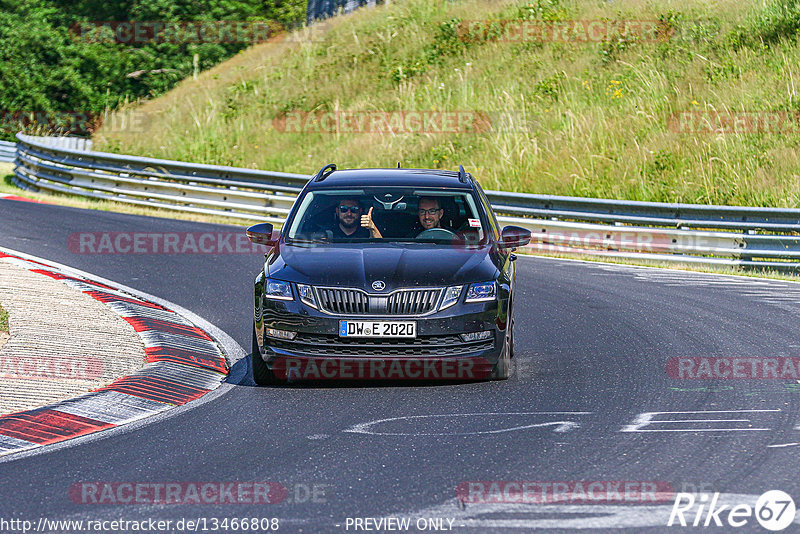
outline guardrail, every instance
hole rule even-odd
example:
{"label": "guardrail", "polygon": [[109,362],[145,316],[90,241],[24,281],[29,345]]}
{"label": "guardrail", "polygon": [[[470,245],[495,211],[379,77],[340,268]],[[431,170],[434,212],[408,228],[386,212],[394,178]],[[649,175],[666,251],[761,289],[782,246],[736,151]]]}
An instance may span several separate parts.
{"label": "guardrail", "polygon": [[35,137],[18,134],[18,152],[15,182],[18,186],[154,207],[250,220],[257,219],[280,223],[287,214],[297,194],[310,176],[157,159],[72,149],[44,142]]}
{"label": "guardrail", "polygon": [[0,141],[0,162],[13,162],[16,157],[16,143],[4,141]]}
{"label": "guardrail", "polygon": [[[531,250],[548,253],[578,253],[627,258],[634,257],[667,261],[796,269],[800,264],[800,209],[762,208],[659,203],[568,197],[497,191],[486,191],[501,223],[522,226],[532,230]],[[67,145],[67,141],[18,134],[18,149],[14,181],[20,187],[176,210],[242,219],[282,223],[301,188],[311,176],[307,175],[191,163],[90,151],[90,145],[77,148]]]}
{"label": "guardrail", "polygon": [[373,7],[378,3],[383,3],[383,0],[309,0],[307,4],[307,24],[310,24],[317,20],[334,16],[338,13],[349,13],[360,7]]}

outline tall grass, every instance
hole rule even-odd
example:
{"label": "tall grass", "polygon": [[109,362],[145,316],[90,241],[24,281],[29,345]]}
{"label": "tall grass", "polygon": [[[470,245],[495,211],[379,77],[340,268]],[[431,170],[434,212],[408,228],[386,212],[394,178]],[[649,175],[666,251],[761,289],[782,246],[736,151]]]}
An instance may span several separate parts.
{"label": "tall grass", "polygon": [[[312,32],[313,42],[298,40],[257,45],[156,100],[140,104],[136,111],[147,115],[148,131],[101,131],[96,140],[98,149],[167,158],[310,174],[329,161],[341,167],[394,166],[453,169],[461,162],[488,188],[542,193],[662,201],[775,206],[800,206],[800,135],[794,133],[687,134],[668,128],[671,114],[683,111],[800,111],[796,85],[800,80],[800,0],[662,0],[629,0],[617,3],[594,0],[479,1],[401,0],[341,17]],[[366,134],[283,133],[273,127],[273,119],[291,111],[426,110],[474,110],[504,117],[504,125],[484,133]],[[511,43],[496,39],[498,22],[486,23],[483,32],[464,34],[462,21],[526,19],[560,21],[573,19],[656,20],[671,32],[671,38],[652,43],[627,34],[594,43],[537,42]]]}

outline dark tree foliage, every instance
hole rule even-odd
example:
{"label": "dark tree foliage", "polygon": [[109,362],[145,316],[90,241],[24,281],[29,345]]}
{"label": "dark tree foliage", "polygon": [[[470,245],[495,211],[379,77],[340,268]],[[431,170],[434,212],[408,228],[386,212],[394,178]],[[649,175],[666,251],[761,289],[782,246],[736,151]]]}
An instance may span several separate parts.
{"label": "dark tree foliage", "polygon": [[221,21],[232,22],[269,22],[272,28],[292,28],[305,21],[307,0],[119,0],[0,0],[0,139],[12,139],[19,118],[37,112],[54,112],[49,116],[59,116],[57,112],[81,114],[99,114],[124,102],[160,95],[193,72],[193,56],[198,54],[200,70],[207,69],[250,45],[246,40],[237,42],[195,42],[190,40],[115,43],[113,39],[91,39],[77,29],[82,24],[110,21],[177,22]]}

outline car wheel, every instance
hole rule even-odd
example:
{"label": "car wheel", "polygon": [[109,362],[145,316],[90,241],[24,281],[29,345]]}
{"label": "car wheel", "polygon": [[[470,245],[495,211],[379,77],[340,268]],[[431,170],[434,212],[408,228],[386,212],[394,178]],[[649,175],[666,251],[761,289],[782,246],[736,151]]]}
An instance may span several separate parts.
{"label": "car wheel", "polygon": [[285,382],[275,376],[261,357],[254,325],[252,337],[252,355],[251,366],[253,378],[256,384],[261,386],[281,384]]}
{"label": "car wheel", "polygon": [[510,377],[511,369],[511,355],[513,338],[513,334],[511,334],[511,328],[509,328],[508,332],[504,338],[504,343],[498,362],[493,367],[490,376],[490,380],[506,380]]}

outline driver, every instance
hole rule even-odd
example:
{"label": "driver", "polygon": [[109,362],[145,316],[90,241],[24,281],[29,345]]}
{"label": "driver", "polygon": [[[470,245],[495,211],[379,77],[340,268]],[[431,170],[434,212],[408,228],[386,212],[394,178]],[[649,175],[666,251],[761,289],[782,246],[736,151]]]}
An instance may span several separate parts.
{"label": "driver", "polygon": [[419,222],[423,229],[424,230],[435,228],[441,228],[441,218],[443,214],[443,210],[440,205],[438,199],[434,197],[422,197],[420,199],[418,212],[419,216]]}
{"label": "driver", "polygon": [[419,220],[414,226],[408,236],[414,238],[418,236],[423,231],[435,228],[442,228],[441,221],[444,211],[441,206],[437,197],[421,197],[419,202],[418,211]]}

